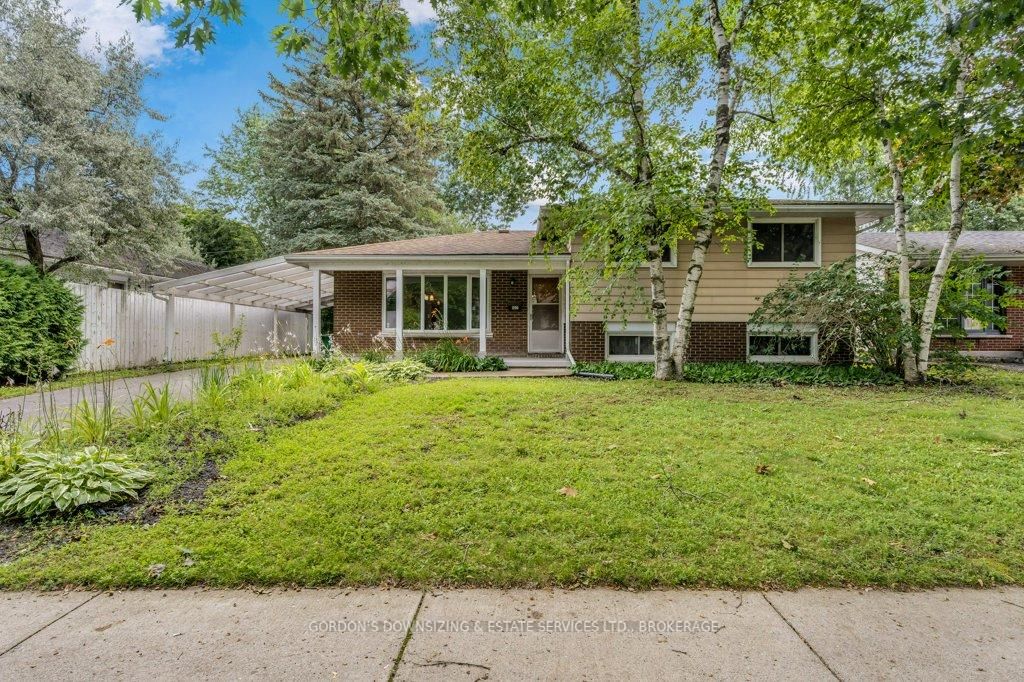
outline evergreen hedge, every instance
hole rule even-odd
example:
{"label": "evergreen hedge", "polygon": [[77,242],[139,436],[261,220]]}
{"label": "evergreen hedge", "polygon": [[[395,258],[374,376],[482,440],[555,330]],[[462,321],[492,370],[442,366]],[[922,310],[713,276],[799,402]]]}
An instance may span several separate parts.
{"label": "evergreen hedge", "polygon": [[73,366],[85,342],[82,333],[83,307],[79,298],[58,279],[41,275],[32,267],[0,259],[0,383],[27,382],[58,377]]}

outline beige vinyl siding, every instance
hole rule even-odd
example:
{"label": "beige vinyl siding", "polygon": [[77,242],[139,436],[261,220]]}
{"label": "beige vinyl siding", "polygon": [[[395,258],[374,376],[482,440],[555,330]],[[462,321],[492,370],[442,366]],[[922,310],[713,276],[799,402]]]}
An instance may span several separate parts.
{"label": "beige vinyl siding", "polygon": [[[694,311],[694,320],[706,322],[730,322],[745,321],[760,303],[760,298],[774,289],[793,272],[799,274],[808,272],[813,268],[769,267],[748,267],[743,242],[733,241],[727,245],[726,251],[716,239],[708,253]],[[823,266],[854,256],[856,248],[856,231],[854,217],[822,217],[822,234],[821,257]],[[678,248],[677,267],[666,267],[665,272],[670,321],[675,321],[692,245],[682,241]],[[605,301],[595,300],[592,304],[583,305],[573,319],[583,321],[602,321]],[[649,319],[646,313],[648,301],[644,297],[633,305],[628,320],[637,322]],[[641,297],[649,295],[649,278],[646,271],[638,272],[638,283],[642,286]],[[787,216],[774,216],[778,219]]]}

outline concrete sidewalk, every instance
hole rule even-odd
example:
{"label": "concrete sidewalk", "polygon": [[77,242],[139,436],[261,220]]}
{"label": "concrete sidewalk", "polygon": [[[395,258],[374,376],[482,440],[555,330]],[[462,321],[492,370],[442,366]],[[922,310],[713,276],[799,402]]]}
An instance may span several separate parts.
{"label": "concrete sidewalk", "polygon": [[656,591],[638,593],[608,590],[467,590],[424,592],[402,590],[334,589],[265,592],[188,590],[105,593],[0,593],[0,679],[110,678],[125,679],[240,678],[287,679],[316,677],[371,680],[510,679],[574,680],[691,678],[850,680],[1020,679],[1024,674],[1024,588],[945,590],[912,593],[807,589],[795,592]]}

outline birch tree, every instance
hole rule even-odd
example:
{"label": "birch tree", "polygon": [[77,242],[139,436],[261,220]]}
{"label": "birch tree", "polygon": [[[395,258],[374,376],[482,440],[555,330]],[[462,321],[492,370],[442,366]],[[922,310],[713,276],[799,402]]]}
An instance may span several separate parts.
{"label": "birch tree", "polygon": [[[154,137],[136,133],[136,123],[144,116],[158,117],[146,105],[140,92],[148,71],[137,59],[128,39],[92,49],[82,49],[83,26],[69,21],[57,3],[46,0],[0,0],[0,236],[22,243],[29,261],[42,274],[51,273],[66,265],[84,260],[133,269],[140,261],[156,262],[181,248],[182,242],[176,220],[179,191],[173,159]],[[61,234],[65,253],[55,260],[44,257],[43,238],[49,233]]]}
{"label": "birch tree", "polygon": [[[959,6],[959,16],[943,16],[931,0],[897,0],[888,3],[855,0],[827,4],[804,2],[793,30],[806,35],[789,65],[776,154],[795,162],[798,169],[813,169],[823,174],[835,173],[855,155],[880,153],[885,162],[897,247],[898,291],[903,331],[900,347],[904,380],[916,383],[926,371],[937,303],[963,223],[963,207],[959,190],[965,149],[970,140],[972,162],[978,172],[986,165],[986,150],[1002,146],[993,143],[1006,128],[998,120],[1013,109],[1014,96],[1006,84],[1016,81],[1016,70],[1007,66],[1013,51],[1010,45],[1020,19],[1007,2],[966,2]],[[937,259],[921,316],[914,317],[910,292],[911,262],[906,236],[912,193],[918,206],[926,205],[947,182],[958,200],[947,242]],[[978,70],[965,40],[977,50],[996,44],[987,57],[994,67],[977,89],[987,95],[972,102],[967,91]]]}
{"label": "birch tree", "polygon": [[[976,162],[967,171],[977,174],[985,164],[984,153],[993,149],[989,142],[994,136],[997,145],[1006,141],[1001,137],[1012,132],[1004,122],[1010,118],[1017,120],[1024,114],[1024,73],[1021,68],[1021,56],[1024,52],[1024,10],[1020,4],[1003,0],[977,1],[935,0],[938,17],[934,31],[939,69],[933,80],[939,106],[928,107],[928,111],[940,111],[941,119],[934,122],[933,129],[948,130],[948,188],[950,219],[948,234],[933,271],[922,315],[916,370],[927,373],[930,359],[930,348],[940,298],[957,242],[964,228],[964,160],[966,154]],[[976,175],[969,182],[969,186],[983,184]]]}
{"label": "birch tree", "polygon": [[[601,305],[609,322],[628,315],[642,295],[652,324],[656,379],[668,379],[675,373],[670,348],[668,303],[662,254],[681,240],[691,240],[699,224],[737,240],[743,207],[757,204],[763,193],[756,164],[727,158],[740,92],[732,80],[720,127],[712,132],[700,120],[713,90],[706,77],[709,56],[718,54],[707,20],[710,12],[722,23],[742,27],[752,11],[751,2],[719,3],[686,6],[625,0],[602,4],[591,12],[567,4],[552,18],[529,18],[512,2],[483,6],[467,2],[440,9],[438,54],[446,65],[435,74],[435,88],[447,116],[465,129],[457,165],[464,180],[494,195],[506,218],[518,215],[527,202],[559,204],[545,215],[545,236],[573,243],[574,261],[565,278],[573,285],[573,301]],[[648,292],[631,291],[638,269],[649,276]],[[703,156],[712,145],[718,148],[710,165]],[[699,268],[689,287],[694,293],[699,282]],[[692,316],[693,296],[687,309],[684,326]],[[737,71],[727,55],[729,77]],[[719,208],[728,203],[732,213]]]}

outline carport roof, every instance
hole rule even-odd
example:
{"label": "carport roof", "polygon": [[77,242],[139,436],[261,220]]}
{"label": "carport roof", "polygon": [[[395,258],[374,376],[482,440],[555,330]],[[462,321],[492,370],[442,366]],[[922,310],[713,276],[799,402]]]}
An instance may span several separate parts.
{"label": "carport roof", "polygon": [[[162,294],[202,299],[283,310],[307,310],[312,307],[313,291],[313,272],[304,266],[287,262],[284,256],[280,256],[182,278],[161,282],[153,286],[154,291]],[[323,273],[322,288],[322,300],[330,299],[333,287],[329,273]]]}

